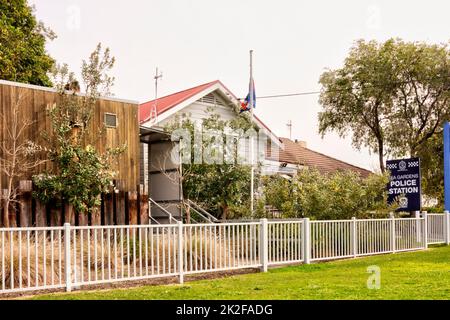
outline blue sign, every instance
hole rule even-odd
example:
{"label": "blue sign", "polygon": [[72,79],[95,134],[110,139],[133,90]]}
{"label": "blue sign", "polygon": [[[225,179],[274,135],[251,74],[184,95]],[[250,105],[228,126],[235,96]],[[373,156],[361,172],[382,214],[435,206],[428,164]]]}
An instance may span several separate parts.
{"label": "blue sign", "polygon": [[399,207],[397,211],[421,211],[421,184],[420,161],[419,157],[406,159],[390,160],[386,161],[386,169],[390,171],[390,180],[388,186],[388,203],[391,203],[398,199]]}

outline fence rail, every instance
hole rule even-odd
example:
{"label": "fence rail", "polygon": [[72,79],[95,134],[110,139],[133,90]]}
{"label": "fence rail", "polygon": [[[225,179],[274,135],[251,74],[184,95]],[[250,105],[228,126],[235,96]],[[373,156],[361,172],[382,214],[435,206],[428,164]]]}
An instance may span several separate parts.
{"label": "fence rail", "polygon": [[67,290],[93,284],[176,276],[183,282],[184,275],[249,268],[259,268],[265,272],[269,266],[346,258],[404,251],[426,249],[428,244],[443,243],[450,244],[450,214],[425,214],[421,217],[394,219],[364,219],[313,221],[306,219],[269,221],[265,219],[249,222],[197,224],[140,225],[128,226],[71,226],[67,223],[64,227],[20,228],[0,229],[0,294],[34,290],[63,288]]}
{"label": "fence rail", "polygon": [[303,241],[302,237],[303,231],[303,221],[270,221],[268,224],[268,264],[271,265],[300,262],[303,262]]}
{"label": "fence rail", "polygon": [[446,236],[448,233],[447,229],[449,228],[448,224],[449,224],[448,220],[445,214],[428,214],[428,219],[427,232],[428,236],[427,238],[429,244],[444,243],[446,242]]}

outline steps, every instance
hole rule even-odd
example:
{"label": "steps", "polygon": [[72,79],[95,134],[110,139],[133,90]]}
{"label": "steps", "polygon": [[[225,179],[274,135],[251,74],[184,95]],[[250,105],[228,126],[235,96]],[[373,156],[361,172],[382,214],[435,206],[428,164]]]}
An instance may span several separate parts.
{"label": "steps", "polygon": [[149,199],[150,215],[150,224],[172,224],[176,223],[181,220],[183,220],[183,223],[187,223],[186,210],[190,210],[190,223],[218,223],[219,220],[196,203],[190,200],[184,201],[182,206],[181,202],[157,202],[151,198]]}

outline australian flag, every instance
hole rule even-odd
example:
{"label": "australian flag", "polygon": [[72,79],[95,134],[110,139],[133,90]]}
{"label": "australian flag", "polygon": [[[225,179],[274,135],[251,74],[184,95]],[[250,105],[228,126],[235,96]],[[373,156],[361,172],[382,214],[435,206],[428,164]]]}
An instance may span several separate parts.
{"label": "australian flag", "polygon": [[249,92],[244,101],[244,102],[241,103],[241,108],[240,113],[251,110],[251,107],[255,108],[256,106],[256,99],[255,88],[253,78],[251,78],[250,81],[249,88]]}

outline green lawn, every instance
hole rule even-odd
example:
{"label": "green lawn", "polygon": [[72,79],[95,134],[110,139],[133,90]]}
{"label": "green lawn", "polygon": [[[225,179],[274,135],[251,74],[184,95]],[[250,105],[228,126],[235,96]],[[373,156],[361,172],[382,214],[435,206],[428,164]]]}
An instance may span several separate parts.
{"label": "green lawn", "polygon": [[[204,280],[184,283],[186,285],[167,285],[85,292],[80,291],[68,294],[61,293],[32,297],[36,299],[450,299],[450,246],[431,248],[427,251],[384,255],[348,260],[280,268],[271,270],[267,273],[256,273],[236,276],[214,280]],[[381,268],[381,289],[367,289],[367,266],[375,265]]]}

